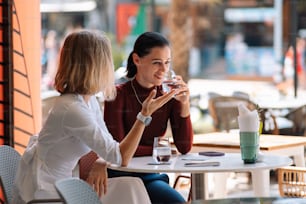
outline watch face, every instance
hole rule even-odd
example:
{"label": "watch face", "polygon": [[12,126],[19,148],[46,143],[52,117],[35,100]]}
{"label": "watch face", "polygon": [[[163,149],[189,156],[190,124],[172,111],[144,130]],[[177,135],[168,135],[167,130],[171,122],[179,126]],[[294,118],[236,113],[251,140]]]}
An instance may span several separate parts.
{"label": "watch face", "polygon": [[141,113],[141,112],[137,115],[137,119],[138,119],[145,124],[145,126],[149,125],[151,123],[152,117],[150,116],[143,116]]}
{"label": "watch face", "polygon": [[144,123],[146,126],[150,124],[152,119],[151,117],[146,117]]}

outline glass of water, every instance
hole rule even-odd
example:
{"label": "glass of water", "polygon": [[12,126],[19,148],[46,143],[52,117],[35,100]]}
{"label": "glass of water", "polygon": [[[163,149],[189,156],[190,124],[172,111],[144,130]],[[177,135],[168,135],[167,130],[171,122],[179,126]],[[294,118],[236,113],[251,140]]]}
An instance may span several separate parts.
{"label": "glass of water", "polygon": [[155,163],[160,164],[164,164],[169,163],[171,156],[171,148],[170,144],[169,139],[167,136],[166,138],[160,137],[156,137],[154,138],[153,151],[153,155],[152,155],[155,162]]}
{"label": "glass of water", "polygon": [[170,68],[169,71],[166,72],[164,78],[162,85],[163,92],[167,93],[171,91],[172,89],[176,87],[176,75],[172,68]]}

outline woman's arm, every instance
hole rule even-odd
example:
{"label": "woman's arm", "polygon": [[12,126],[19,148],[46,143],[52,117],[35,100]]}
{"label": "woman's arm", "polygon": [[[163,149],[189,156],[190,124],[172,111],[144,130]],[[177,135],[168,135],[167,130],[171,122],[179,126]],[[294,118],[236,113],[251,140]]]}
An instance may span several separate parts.
{"label": "woman's arm", "polygon": [[182,154],[186,154],[187,153],[191,150],[193,141],[193,130],[191,120],[189,115],[185,117],[181,117],[180,106],[182,105],[178,102],[175,102],[172,108],[170,119],[171,128],[173,136],[175,146],[176,146],[178,151]]}
{"label": "woman's arm", "polygon": [[[127,135],[120,143],[120,148],[122,159],[122,166],[126,166],[130,160],[133,156],[137,148],[139,143],[145,127],[144,123],[137,119],[134,124],[133,126]],[[176,94],[176,90],[173,90],[167,94],[165,94],[159,97],[154,99],[156,95],[156,89],[152,90],[150,94],[143,103],[141,113],[145,116],[151,116],[153,112],[154,112],[166,103]]]}
{"label": "woman's arm", "polygon": [[176,77],[177,83],[179,86],[178,93],[175,97],[175,101],[172,108],[170,118],[171,127],[173,135],[174,142],[178,150],[181,154],[185,154],[189,152],[191,149],[193,141],[193,130],[190,118],[190,96],[189,89],[187,85],[183,80],[181,76],[177,75]]}

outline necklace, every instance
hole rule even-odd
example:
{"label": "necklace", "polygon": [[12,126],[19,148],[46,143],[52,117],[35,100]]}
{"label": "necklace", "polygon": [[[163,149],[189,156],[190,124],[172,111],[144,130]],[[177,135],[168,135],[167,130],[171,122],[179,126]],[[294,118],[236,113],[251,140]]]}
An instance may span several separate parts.
{"label": "necklace", "polygon": [[133,86],[133,81],[131,81],[131,85],[135,96],[140,105],[142,105],[142,103],[139,98],[135,89],[134,84]]}

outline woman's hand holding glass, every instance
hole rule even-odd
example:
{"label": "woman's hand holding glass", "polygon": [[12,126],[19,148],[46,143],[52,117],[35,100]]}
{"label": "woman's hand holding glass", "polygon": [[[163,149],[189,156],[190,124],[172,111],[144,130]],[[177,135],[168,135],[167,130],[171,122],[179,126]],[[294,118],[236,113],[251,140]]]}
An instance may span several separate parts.
{"label": "woman's hand holding glass", "polygon": [[180,75],[176,75],[175,80],[176,78],[176,87],[178,88],[176,88],[178,92],[175,96],[175,99],[179,101],[183,104],[189,103],[189,89],[186,83],[185,83]]}
{"label": "woman's hand holding glass", "polygon": [[168,93],[170,90],[175,89],[177,90],[177,94],[175,95],[175,99],[179,101],[183,104],[185,104],[189,102],[189,90],[187,84],[185,83],[180,75],[176,75],[173,69],[169,69],[169,70],[165,75],[164,80],[162,84],[163,92]]}
{"label": "woman's hand holding glass", "polygon": [[162,84],[162,86],[163,92],[167,93],[169,92],[173,89],[177,88],[176,77],[176,75],[174,71],[171,68],[165,73],[164,78]]}

